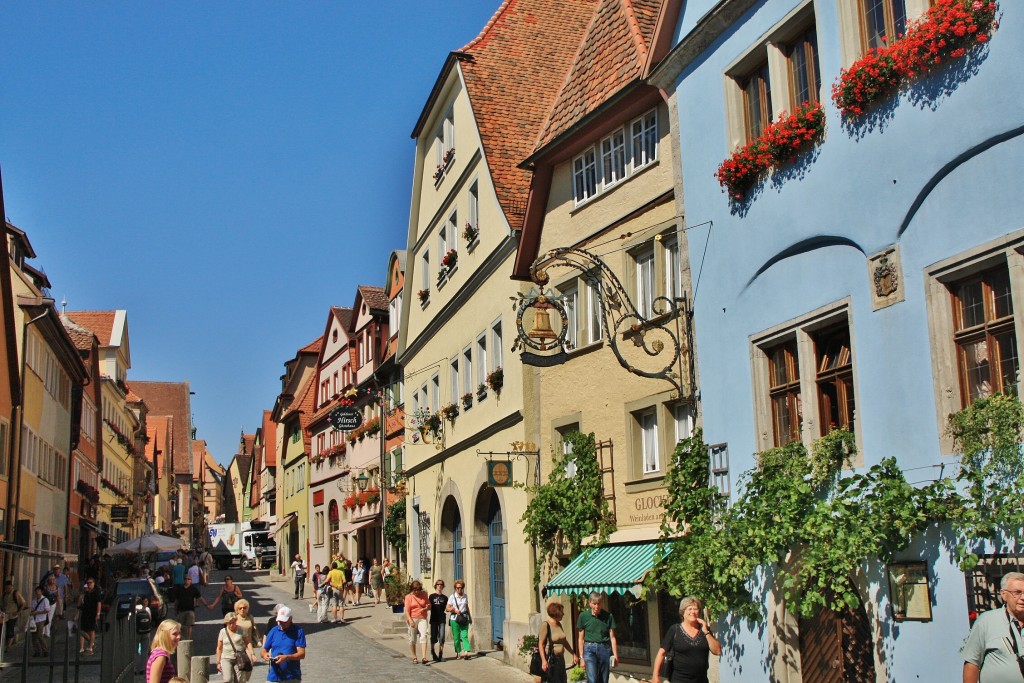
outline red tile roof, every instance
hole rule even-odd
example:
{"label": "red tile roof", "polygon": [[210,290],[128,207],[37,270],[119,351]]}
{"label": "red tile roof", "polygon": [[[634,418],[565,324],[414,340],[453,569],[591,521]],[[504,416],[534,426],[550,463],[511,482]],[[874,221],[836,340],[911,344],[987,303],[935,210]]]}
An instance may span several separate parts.
{"label": "red tile roof", "polygon": [[96,335],[101,346],[110,346],[113,332],[113,328],[116,311],[66,311],[65,316],[71,319],[74,323],[90,330]]}
{"label": "red tile roof", "polygon": [[91,351],[95,334],[90,330],[83,326],[77,324],[65,314],[61,316],[61,321],[76,348],[80,351]]}
{"label": "red tile roof", "polygon": [[372,310],[388,311],[389,307],[389,300],[384,291],[383,287],[360,285],[357,289],[363,300]]}
{"label": "red tile roof", "polygon": [[343,331],[347,331],[349,325],[351,321],[353,312],[352,308],[342,307],[332,307],[331,310],[332,314],[336,317]]}
{"label": "red tile roof", "polygon": [[156,477],[160,478],[165,475],[166,459],[171,450],[170,445],[172,430],[171,426],[173,422],[172,418],[165,416],[147,416],[146,424],[149,440],[146,446],[146,458],[153,463],[155,454]]}
{"label": "red tile roof", "polygon": [[315,411],[316,385],[316,373],[310,373],[304,391],[302,391],[302,397],[296,408],[299,413],[298,417],[304,444],[304,452],[308,454],[311,452],[311,436],[308,427]]}
{"label": "red tile roof", "polygon": [[319,337],[300,349],[298,353],[319,353],[322,344],[323,338]]}
{"label": "red tile roof", "polygon": [[169,416],[173,418],[172,455],[173,473],[192,475],[191,440],[190,427],[191,423],[190,404],[190,391],[188,382],[157,382],[133,380],[131,387],[146,403],[149,408],[149,415],[158,416]]}
{"label": "red tile roof", "polygon": [[203,461],[208,454],[206,448],[206,440],[194,440],[191,442],[192,452],[192,470],[194,481],[205,481],[205,470],[203,466]]}
{"label": "red tile roof", "polygon": [[519,169],[518,164],[530,154],[561,86],[596,6],[596,0],[505,0],[477,38],[454,55],[459,61],[498,199],[512,229],[521,229],[530,180],[530,172]]}
{"label": "red tile roof", "polygon": [[264,450],[262,467],[276,467],[277,461],[277,453],[276,430],[277,424],[272,420],[272,411],[264,411],[263,415],[262,432]]}
{"label": "red tile roof", "polygon": [[595,109],[626,85],[642,77],[655,32],[663,0],[601,0],[573,62],[572,68],[558,94],[537,142],[537,148],[543,147]]}

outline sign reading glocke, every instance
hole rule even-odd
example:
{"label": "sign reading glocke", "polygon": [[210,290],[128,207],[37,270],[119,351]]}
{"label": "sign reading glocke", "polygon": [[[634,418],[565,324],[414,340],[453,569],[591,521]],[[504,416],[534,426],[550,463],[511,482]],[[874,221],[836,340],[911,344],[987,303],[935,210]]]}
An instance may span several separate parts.
{"label": "sign reading glocke", "polygon": [[353,407],[347,406],[338,406],[329,413],[329,420],[333,428],[337,431],[351,431],[357,429],[362,423],[362,415],[360,411]]}

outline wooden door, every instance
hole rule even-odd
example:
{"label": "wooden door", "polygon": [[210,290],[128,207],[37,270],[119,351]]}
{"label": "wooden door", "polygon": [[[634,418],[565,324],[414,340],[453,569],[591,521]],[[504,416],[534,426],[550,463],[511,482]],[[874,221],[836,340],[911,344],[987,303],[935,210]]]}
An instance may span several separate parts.
{"label": "wooden door", "polygon": [[867,683],[876,681],[870,626],[863,605],[856,609],[838,613],[823,608],[815,617],[807,619],[802,618],[799,623],[802,683]]}

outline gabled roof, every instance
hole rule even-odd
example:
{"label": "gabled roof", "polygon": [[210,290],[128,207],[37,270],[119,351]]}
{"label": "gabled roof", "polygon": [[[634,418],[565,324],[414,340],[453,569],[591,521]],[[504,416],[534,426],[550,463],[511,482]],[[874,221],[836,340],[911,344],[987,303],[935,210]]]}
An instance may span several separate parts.
{"label": "gabled roof", "polygon": [[147,416],[146,427],[148,441],[146,445],[146,452],[147,460],[154,463],[157,479],[161,478],[166,472],[167,457],[171,454],[171,444],[173,419],[168,416]]}
{"label": "gabled roof", "polygon": [[191,440],[190,427],[191,423],[189,382],[158,382],[133,380],[131,387],[146,403],[149,408],[149,416],[169,416],[173,418],[172,447],[172,470],[174,474],[192,474]]}
{"label": "gabled roof", "polygon": [[195,481],[205,481],[205,469],[203,465],[204,460],[208,455],[206,448],[206,440],[194,440],[191,442],[192,458],[192,473]]}
{"label": "gabled roof", "polygon": [[359,294],[364,302],[373,310],[387,312],[389,307],[389,301],[384,291],[383,287],[360,285],[357,288]]}
{"label": "gabled roof", "polygon": [[353,309],[345,307],[335,307],[331,306],[331,312],[338,321],[343,330],[347,330],[353,316]]}
{"label": "gabled roof", "polygon": [[322,337],[317,338],[305,346],[300,349],[298,353],[319,353],[322,343]]}
{"label": "gabled roof", "polygon": [[97,337],[101,346],[110,346],[114,329],[114,323],[117,311],[68,311],[64,314],[75,323],[92,331]]}
{"label": "gabled roof", "polygon": [[[451,54],[459,63],[498,200],[511,227],[520,230],[531,173],[518,168],[519,162],[530,154],[595,8],[597,0],[505,0],[478,36],[461,50]],[[454,61],[449,58],[446,71]]]}
{"label": "gabled roof", "polygon": [[89,329],[77,324],[65,314],[61,314],[61,321],[63,324],[76,348],[80,351],[91,351],[94,340],[96,340],[96,335]]}
{"label": "gabled roof", "polygon": [[277,463],[277,453],[276,430],[277,424],[272,420],[272,411],[264,411],[262,427],[263,443],[264,450],[262,468],[276,467]]}
{"label": "gabled roof", "polygon": [[204,456],[204,466],[220,476],[224,476],[226,473],[226,469],[214,460],[212,454],[211,455],[207,449]]}
{"label": "gabled roof", "polygon": [[596,108],[620,89],[642,77],[654,37],[662,0],[601,0],[598,8],[575,57],[572,67],[551,109],[537,142],[537,149],[544,146]]}

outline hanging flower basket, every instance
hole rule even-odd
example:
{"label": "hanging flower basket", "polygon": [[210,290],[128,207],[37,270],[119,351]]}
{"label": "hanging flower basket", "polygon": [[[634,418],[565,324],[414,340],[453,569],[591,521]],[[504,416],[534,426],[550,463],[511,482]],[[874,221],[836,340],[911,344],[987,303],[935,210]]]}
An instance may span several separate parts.
{"label": "hanging flower basket", "polygon": [[791,161],[809,145],[820,137],[824,129],[825,116],[821,104],[804,103],[791,114],[784,113],[764,130],[760,136],[736,151],[720,165],[715,175],[719,183],[727,192],[731,200],[742,200],[759,179],[771,169]]}
{"label": "hanging flower basket", "polygon": [[503,386],[503,370],[501,367],[497,367],[490,373],[486,377],[486,382],[489,388],[497,395],[499,395]]}
{"label": "hanging flower basket", "polygon": [[461,396],[461,401],[464,411],[469,409],[473,406],[474,397],[472,393],[466,393]]}
{"label": "hanging flower basket", "polygon": [[998,26],[997,20],[998,4],[995,0],[938,0],[920,20],[908,23],[905,34],[888,40],[884,47],[872,49],[847,69],[843,69],[832,90],[833,102],[845,117],[859,116],[865,113],[872,103],[888,96],[905,84],[922,77],[947,62],[965,57],[971,49],[988,42]]}

